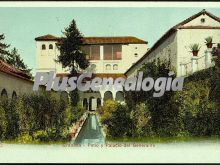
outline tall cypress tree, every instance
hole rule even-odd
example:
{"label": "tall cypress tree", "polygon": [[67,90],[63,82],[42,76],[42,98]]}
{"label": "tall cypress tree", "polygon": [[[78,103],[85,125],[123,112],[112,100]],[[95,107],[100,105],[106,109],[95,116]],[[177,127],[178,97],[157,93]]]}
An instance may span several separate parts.
{"label": "tall cypress tree", "polygon": [[[63,32],[64,36],[64,38],[62,38],[61,42],[58,46],[59,50],[60,50],[60,54],[58,57],[58,58],[57,62],[61,63],[64,68],[66,68],[66,67],[70,69],[70,76],[77,76],[77,74],[80,70],[81,69],[85,69],[88,67],[89,63],[87,59],[86,60],[86,55],[81,49],[81,47],[83,43],[83,37],[77,27],[74,18],[68,27],[64,29],[66,30]],[[74,106],[76,106],[78,102],[79,98],[77,90],[75,90],[70,92],[71,104]]]}
{"label": "tall cypress tree", "polygon": [[71,75],[74,75],[78,73],[80,69],[85,69],[88,67],[89,63],[87,59],[86,58],[86,54],[82,52],[81,47],[83,43],[83,37],[76,25],[75,20],[72,20],[72,21],[69,26],[70,27],[65,28],[65,29],[64,33],[63,31],[64,37],[61,41],[61,43],[58,47],[60,51],[60,54],[57,61],[61,63],[64,68],[68,67],[70,70]]}

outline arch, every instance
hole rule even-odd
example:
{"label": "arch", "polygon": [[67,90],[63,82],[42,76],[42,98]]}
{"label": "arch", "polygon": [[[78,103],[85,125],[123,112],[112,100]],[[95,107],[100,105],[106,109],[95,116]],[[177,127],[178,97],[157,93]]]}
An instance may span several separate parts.
{"label": "arch", "polygon": [[116,94],[116,96],[115,100],[119,102],[124,102],[125,98],[124,100],[124,93],[122,91],[118,91]]}
{"label": "arch", "polygon": [[97,98],[97,107],[100,107],[101,105],[101,99],[99,98]]}
{"label": "arch", "polygon": [[94,72],[95,72],[96,68],[96,65],[95,64],[91,64],[90,68],[91,66],[91,71]]}
{"label": "arch", "polygon": [[53,49],[53,45],[51,44],[49,44],[49,49]]}
{"label": "arch", "polygon": [[118,65],[116,64],[113,65],[113,70],[118,70]]}
{"label": "arch", "polygon": [[7,92],[6,89],[3,89],[1,93],[1,98],[4,98],[2,99],[6,98],[5,99],[8,98]]}
{"label": "arch", "polygon": [[92,99],[94,99],[94,97],[92,95],[89,99],[89,111],[92,111]]}
{"label": "arch", "polygon": [[113,95],[111,91],[106,91],[104,94],[104,101],[111,99],[112,100],[113,99]]}
{"label": "arch", "polygon": [[12,95],[12,99],[17,99],[17,95],[15,91],[13,91]]}
{"label": "arch", "polygon": [[106,70],[111,70],[111,65],[110,64],[106,64],[105,67]]}
{"label": "arch", "polygon": [[87,110],[88,109],[88,105],[87,98],[84,98],[83,101],[83,107]]}
{"label": "arch", "polygon": [[44,44],[42,44],[42,50],[45,50],[46,49],[46,45]]}

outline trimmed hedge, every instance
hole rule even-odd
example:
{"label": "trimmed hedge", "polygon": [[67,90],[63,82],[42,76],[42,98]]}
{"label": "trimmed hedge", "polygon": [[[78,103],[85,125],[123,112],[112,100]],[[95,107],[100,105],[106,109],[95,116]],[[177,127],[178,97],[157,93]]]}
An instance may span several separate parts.
{"label": "trimmed hedge", "polygon": [[37,142],[44,141],[60,141],[67,140],[69,135],[69,128],[73,122],[79,119],[85,110],[83,108],[75,107],[71,106],[65,98],[60,97],[60,95],[56,93],[50,92],[40,92],[22,96],[12,100],[5,100],[0,102],[0,126],[1,140],[16,140],[23,143],[33,141]]}

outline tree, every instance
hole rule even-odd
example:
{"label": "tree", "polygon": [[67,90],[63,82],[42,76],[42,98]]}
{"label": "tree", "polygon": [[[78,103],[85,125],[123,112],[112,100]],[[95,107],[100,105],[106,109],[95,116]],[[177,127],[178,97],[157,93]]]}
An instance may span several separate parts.
{"label": "tree", "polygon": [[[75,20],[72,20],[72,21],[69,26],[70,27],[65,28],[65,30],[63,33],[65,37],[63,38],[62,39],[60,45],[58,45],[59,51],[60,49],[60,54],[58,57],[57,62],[61,63],[64,68],[68,67],[70,70],[70,76],[76,76],[80,69],[85,69],[88,67],[89,63],[87,59],[86,60],[86,55],[81,49],[81,47],[83,43],[83,37],[76,25]],[[77,94],[77,90],[75,90],[70,92],[71,100],[72,105],[74,106],[77,104],[78,100]]]}
{"label": "tree", "polygon": [[7,61],[7,63],[14,67],[15,68],[20,70],[27,74],[28,76],[32,77],[31,70],[33,69],[29,69],[27,65],[24,64],[23,59],[22,60],[19,53],[18,55],[18,50],[15,48],[14,47],[10,53],[9,57],[10,57]]}
{"label": "tree", "polygon": [[7,60],[9,57],[10,53],[7,49],[8,47],[9,49],[10,45],[3,43],[3,42],[5,38],[4,34],[1,34],[0,37],[0,60],[3,60],[7,62]]}
{"label": "tree", "polygon": [[79,70],[80,69],[85,69],[88,67],[89,63],[87,59],[86,60],[86,55],[83,51],[82,53],[81,47],[83,43],[83,37],[79,30],[78,29],[74,20],[72,20],[72,21],[68,28],[65,28],[65,30],[63,33],[65,36],[62,40],[59,46],[58,47],[60,51],[60,56],[59,54],[57,62],[61,63],[64,68],[69,67],[70,69],[70,73],[72,74],[76,74]]}
{"label": "tree", "polygon": [[0,37],[0,60],[3,60],[4,61],[15,68],[20,70],[25,73],[30,77],[33,78],[31,72],[32,69],[30,69],[24,64],[23,59],[22,60],[19,53],[18,55],[18,50],[15,48],[14,47],[11,51],[7,50],[10,46],[10,45],[3,43],[3,41],[5,38],[4,34],[1,34]]}

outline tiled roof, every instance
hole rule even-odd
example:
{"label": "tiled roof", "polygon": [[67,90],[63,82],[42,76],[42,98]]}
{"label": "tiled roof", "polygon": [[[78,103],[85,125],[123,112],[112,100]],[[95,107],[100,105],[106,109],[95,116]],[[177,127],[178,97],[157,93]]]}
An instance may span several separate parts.
{"label": "tiled roof", "polygon": [[122,36],[124,37],[120,36],[122,37],[84,37],[83,40],[84,44],[122,44],[133,43],[146,44],[147,42],[145,41],[132,36]]}
{"label": "tiled roof", "polygon": [[[138,38],[131,36],[121,36],[119,37],[83,37],[83,43],[86,44],[117,44],[126,44],[130,43],[145,44],[148,42],[143,40],[142,40]],[[35,38],[36,41],[58,41],[62,42],[62,38],[61,37],[57,37],[50,34],[49,34]]]}
{"label": "tiled roof", "polygon": [[171,28],[160,38],[155,43],[147,52],[144,56],[143,56],[133,65],[124,73],[126,74],[133,68],[143,60],[152,52],[156,49],[169,37],[177,31],[177,29],[219,29],[220,27],[203,26],[183,26],[186,24],[196,18],[202,15],[207,15],[217,21],[220,22],[220,18],[208,12],[204,9],[202,11],[190,17],[176,25]]}
{"label": "tiled roof", "polygon": [[0,60],[0,72],[2,72],[16,77],[19,78],[29,81],[33,82],[34,81],[30,80],[30,76],[29,76],[23,72],[17,69],[16,69],[8,64],[2,60]]}
{"label": "tiled roof", "polygon": [[61,38],[51,35],[52,34],[46,34],[48,35],[40,36],[35,38],[36,41],[57,41]]}

